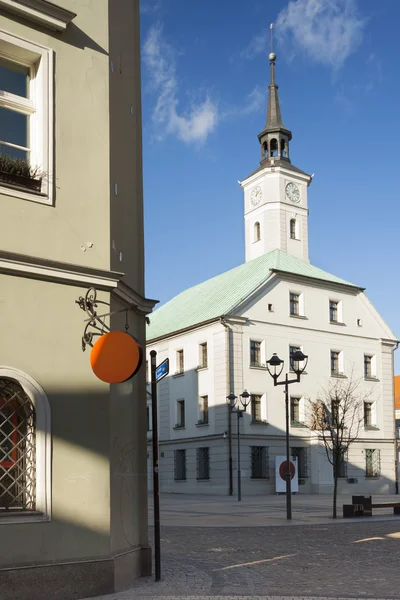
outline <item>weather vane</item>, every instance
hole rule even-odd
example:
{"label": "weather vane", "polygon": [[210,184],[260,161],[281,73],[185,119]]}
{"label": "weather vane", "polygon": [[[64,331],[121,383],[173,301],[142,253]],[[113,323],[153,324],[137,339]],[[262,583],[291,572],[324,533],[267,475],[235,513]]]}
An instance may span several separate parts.
{"label": "weather vane", "polygon": [[273,23],[271,23],[270,26],[270,52],[273,53]]}

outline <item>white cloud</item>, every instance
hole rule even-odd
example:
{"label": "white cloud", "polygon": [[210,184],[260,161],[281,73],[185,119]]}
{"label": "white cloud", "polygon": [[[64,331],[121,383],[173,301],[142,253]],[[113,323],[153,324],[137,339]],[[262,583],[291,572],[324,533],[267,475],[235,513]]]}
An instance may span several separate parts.
{"label": "white cloud", "polygon": [[140,11],[142,14],[153,13],[157,12],[161,8],[162,2],[161,0],[141,0],[140,5]]}
{"label": "white cloud", "polygon": [[154,108],[152,117],[158,131],[158,137],[163,138],[166,134],[174,135],[184,143],[204,143],[217,126],[219,118],[217,104],[207,96],[202,102],[192,102],[184,113],[180,113],[178,96],[179,88],[176,70],[175,54],[172,48],[163,38],[161,25],[154,25],[150,29],[143,47],[143,61],[146,68],[152,88],[158,95],[156,104]]}
{"label": "white cloud", "polygon": [[287,6],[279,13],[276,23],[276,35],[282,44],[291,47],[290,51],[292,55],[298,52],[305,52],[311,60],[317,63],[330,66],[338,70],[350,55],[356,50],[362,40],[365,21],[358,16],[355,0],[291,0]]}
{"label": "white cloud", "polygon": [[245,116],[259,111],[263,108],[267,108],[267,88],[256,85],[253,89],[247,96],[243,104],[231,107],[223,112],[221,115],[221,119],[229,119],[235,117]]}
{"label": "white cloud", "polygon": [[269,30],[266,30],[258,35],[253,36],[252,40],[246,48],[241,52],[240,57],[244,59],[248,59],[250,60],[254,58],[258,55],[262,53],[266,52],[269,37]]}

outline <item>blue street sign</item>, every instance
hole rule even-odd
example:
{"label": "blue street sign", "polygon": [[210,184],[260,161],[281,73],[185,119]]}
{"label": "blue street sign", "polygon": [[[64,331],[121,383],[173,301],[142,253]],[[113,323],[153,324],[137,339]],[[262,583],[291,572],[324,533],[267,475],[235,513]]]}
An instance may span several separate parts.
{"label": "blue street sign", "polygon": [[156,369],[156,382],[160,381],[163,378],[169,374],[169,358],[166,358]]}

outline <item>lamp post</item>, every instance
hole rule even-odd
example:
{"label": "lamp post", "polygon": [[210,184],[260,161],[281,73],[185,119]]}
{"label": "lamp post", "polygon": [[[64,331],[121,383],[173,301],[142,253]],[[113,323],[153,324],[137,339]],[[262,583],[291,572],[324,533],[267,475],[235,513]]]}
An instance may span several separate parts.
{"label": "lamp post", "polygon": [[237,470],[238,484],[238,501],[241,501],[241,478],[240,455],[240,419],[246,410],[251,398],[250,394],[245,390],[240,396],[240,401],[243,408],[240,408],[239,405],[235,408],[237,401],[237,396],[232,392],[227,397],[227,401],[230,413],[237,413],[237,429],[238,451],[238,466]]}
{"label": "lamp post", "polygon": [[[274,386],[284,385],[286,418],[286,501],[287,519],[291,520],[292,516],[291,499],[291,484],[290,457],[289,434],[289,399],[288,386],[293,383],[299,383],[301,374],[304,373],[308,360],[308,356],[304,355],[299,349],[290,356],[290,364],[291,368],[296,375],[296,379],[289,380],[287,372],[284,381],[277,381],[283,370],[284,361],[280,359],[276,353],[266,363],[267,369],[274,381]],[[304,361],[304,367],[302,364]]]}

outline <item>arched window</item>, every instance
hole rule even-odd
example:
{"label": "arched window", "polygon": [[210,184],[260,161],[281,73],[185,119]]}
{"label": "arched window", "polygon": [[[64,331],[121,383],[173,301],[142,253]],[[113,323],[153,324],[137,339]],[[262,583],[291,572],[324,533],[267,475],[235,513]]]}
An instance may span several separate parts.
{"label": "arched window", "polygon": [[263,147],[263,158],[268,158],[268,146],[267,142],[264,142]]}
{"label": "arched window", "polygon": [[254,241],[256,242],[260,240],[261,238],[260,222],[256,222],[254,225]]}
{"label": "arched window", "polygon": [[294,218],[290,220],[290,238],[292,239],[296,239],[296,221]]}
{"label": "arched window", "polygon": [[273,138],[270,142],[270,156],[273,157],[277,157],[278,155],[278,146],[277,139]]}
{"label": "arched window", "polygon": [[36,510],[35,476],[35,410],[33,404],[20,385],[14,381],[6,379],[0,379],[0,509],[13,509]]}
{"label": "arched window", "polygon": [[286,143],[284,139],[281,139],[281,156],[285,158],[287,157],[287,154]]}
{"label": "arched window", "polygon": [[[51,454],[50,431],[50,407],[43,389],[31,378],[18,370],[8,367],[0,367],[0,513],[5,513],[12,517],[22,521],[33,518],[37,521],[40,512],[40,520],[49,521],[51,512]],[[29,511],[35,513],[29,516]]]}

